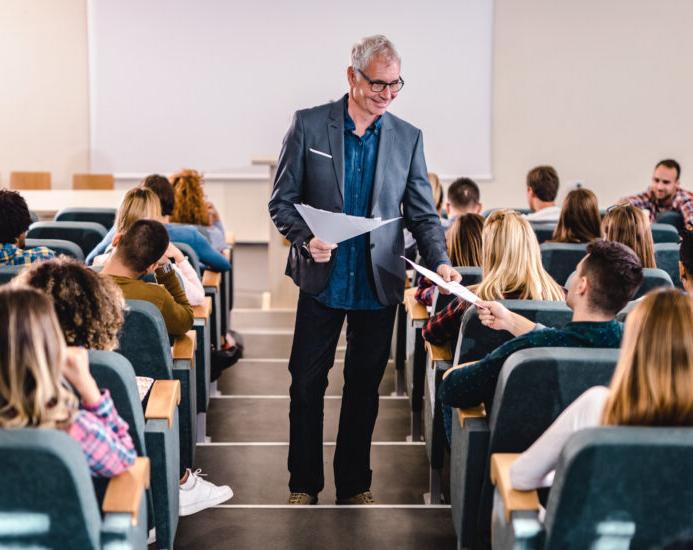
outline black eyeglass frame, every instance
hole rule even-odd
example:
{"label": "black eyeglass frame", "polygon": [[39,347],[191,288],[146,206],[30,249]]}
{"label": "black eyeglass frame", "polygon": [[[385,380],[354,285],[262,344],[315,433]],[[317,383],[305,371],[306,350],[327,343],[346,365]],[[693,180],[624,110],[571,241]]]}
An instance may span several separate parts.
{"label": "black eyeglass frame", "polygon": [[[397,80],[390,82],[386,82],[379,80],[373,80],[368,77],[362,70],[356,69],[361,76],[363,76],[369,84],[372,92],[379,93],[385,90],[385,87],[389,87],[391,92],[398,93],[403,87],[405,83],[401,76]],[[399,85],[398,89],[393,89],[393,85]]]}

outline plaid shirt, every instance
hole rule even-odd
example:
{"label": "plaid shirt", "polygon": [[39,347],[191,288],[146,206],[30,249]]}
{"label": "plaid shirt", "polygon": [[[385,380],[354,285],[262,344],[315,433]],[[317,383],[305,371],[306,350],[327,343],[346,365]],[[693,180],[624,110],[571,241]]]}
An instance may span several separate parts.
{"label": "plaid shirt", "polygon": [[79,443],[86,457],[92,477],[113,477],[128,469],[134,462],[136,455],[132,441],[128,432],[128,424],[118,415],[108,390],[104,390],[99,401],[93,405],[88,407],[83,405],[76,416],[68,431],[69,435]]}
{"label": "plaid shirt", "polygon": [[38,261],[51,259],[55,257],[55,253],[46,247],[42,246],[26,249],[20,249],[15,244],[7,243],[0,248],[0,265],[26,265]]}
{"label": "plaid shirt", "polygon": [[415,295],[416,300],[422,304],[427,306],[431,306],[436,287],[432,281],[425,277],[420,277],[418,283],[417,289]]}
{"label": "plaid shirt", "polygon": [[680,188],[672,198],[664,201],[658,201],[651,190],[640,194],[631,196],[624,199],[633,205],[639,208],[648,210],[650,215],[650,221],[654,223],[658,214],[669,211],[677,211],[682,215],[687,229],[693,229],[693,193]]}

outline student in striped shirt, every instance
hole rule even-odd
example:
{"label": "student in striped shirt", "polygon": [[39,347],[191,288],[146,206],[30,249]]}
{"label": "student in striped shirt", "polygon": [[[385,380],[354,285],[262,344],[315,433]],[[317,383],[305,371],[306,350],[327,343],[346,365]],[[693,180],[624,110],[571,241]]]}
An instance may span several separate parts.
{"label": "student in striped shirt", "polygon": [[108,391],[101,392],[89,371],[87,352],[84,348],[67,347],[50,298],[40,291],[26,287],[8,285],[0,289],[0,344],[0,429],[43,428],[62,430],[80,444],[93,477],[113,477],[128,469],[134,462],[136,454],[128,430],[128,424],[119,417]]}

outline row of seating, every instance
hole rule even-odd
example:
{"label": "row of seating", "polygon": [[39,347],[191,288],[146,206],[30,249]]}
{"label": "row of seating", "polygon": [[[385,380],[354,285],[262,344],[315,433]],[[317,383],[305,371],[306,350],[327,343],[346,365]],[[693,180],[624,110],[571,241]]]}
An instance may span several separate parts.
{"label": "row of seating", "polygon": [[[9,188],[15,190],[50,190],[52,186],[52,174],[49,172],[14,171],[10,173]],[[90,174],[80,173],[73,175],[72,182],[72,188],[76,190],[110,190],[114,189],[115,180],[113,174]]]}

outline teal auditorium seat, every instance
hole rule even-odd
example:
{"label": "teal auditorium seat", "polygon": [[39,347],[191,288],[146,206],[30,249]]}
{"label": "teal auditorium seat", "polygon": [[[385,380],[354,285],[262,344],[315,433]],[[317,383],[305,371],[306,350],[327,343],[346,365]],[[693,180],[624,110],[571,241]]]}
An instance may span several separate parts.
{"label": "teal auditorium seat", "polygon": [[451,456],[451,499],[453,520],[460,547],[471,547],[486,541],[490,529],[493,491],[489,471],[490,456],[494,453],[521,453],[535,442],[566,407],[590,387],[609,384],[618,359],[619,349],[553,348],[535,348],[516,352],[506,360],[499,377],[491,410],[484,416],[466,418],[463,423],[453,409]]}
{"label": "teal auditorium seat", "polygon": [[540,247],[543,267],[554,279],[559,284],[565,286],[568,278],[582,258],[586,255],[586,244],[563,243],[543,243]]}
{"label": "teal auditorium seat", "polygon": [[8,283],[18,274],[23,270],[25,266],[19,265],[20,266],[4,265],[0,267],[0,285]]}
{"label": "teal auditorium seat", "polygon": [[62,431],[46,429],[0,429],[0,454],[5,475],[0,493],[0,548],[58,548],[62,549],[145,548],[147,536],[147,508],[143,491],[132,496],[139,503],[136,525],[132,524],[132,515],[125,513],[106,513],[102,516],[86,460],[79,444]]}
{"label": "teal auditorium seat", "polygon": [[[440,498],[440,480],[447,443],[444,427],[442,407],[437,400],[437,394],[444,372],[452,366],[479,360],[502,344],[511,339],[512,335],[506,331],[496,331],[482,325],[478,317],[476,308],[472,306],[465,311],[455,347],[454,357],[451,363],[441,361],[426,369],[424,396],[424,431],[425,445],[430,467],[430,499],[432,503],[438,502]],[[551,327],[562,327],[572,319],[572,312],[564,302],[552,302],[532,300],[505,300],[501,301],[508,309],[536,322]]]}
{"label": "teal auditorium seat", "polygon": [[108,231],[114,225],[116,214],[116,208],[78,207],[70,207],[61,209],[55,216],[53,221],[67,221],[90,222],[99,223]]}
{"label": "teal auditorium seat", "polygon": [[674,211],[668,211],[660,213],[658,216],[657,214],[656,222],[659,224],[667,224],[671,225],[676,228],[677,231],[680,232],[684,229],[685,225],[683,217],[680,212]]}
{"label": "teal auditorium seat", "polygon": [[654,244],[660,243],[669,242],[679,243],[679,234],[675,227],[671,225],[663,223],[653,223],[651,227]]}
{"label": "teal auditorium seat", "polygon": [[86,257],[106,235],[106,231],[101,224],[90,222],[45,221],[33,223],[29,228],[27,234],[27,238],[36,239],[61,239],[77,243]]}
{"label": "teal auditorium seat", "polygon": [[199,258],[197,254],[194,250],[189,244],[180,242],[173,242],[172,244],[178,248],[187,258],[192,267],[193,267],[199,276],[201,276],[201,268]]}
{"label": "teal auditorium seat", "polygon": [[83,263],[85,258],[83,251],[76,243],[70,241],[59,239],[38,239],[28,238],[25,243],[25,248],[30,248],[44,246],[54,251],[58,255],[65,255],[73,258]]}
{"label": "teal auditorium seat", "polygon": [[183,361],[173,360],[167,332],[161,313],[152,303],[140,300],[126,300],[125,320],[121,334],[118,352],[128,359],[137,375],[150,377],[156,380],[178,379],[181,384],[181,399],[179,407],[180,431],[180,473],[193,465],[196,439],[197,406],[196,401],[196,376],[194,367]]}
{"label": "teal auditorium seat", "polygon": [[531,223],[532,229],[533,229],[539,243],[541,244],[552,239],[556,228],[556,223],[537,222]]}
{"label": "teal auditorium seat", "polygon": [[139,456],[148,456],[151,464],[151,489],[149,493],[153,513],[149,515],[156,529],[156,543],[158,548],[172,548],[179,518],[179,466],[180,462],[179,439],[179,418],[176,410],[170,427],[166,419],[154,418],[145,419],[137,388],[136,375],[129,361],[119,353],[113,352],[90,350],[89,355],[90,370],[100,388],[109,390],[120,416],[128,423],[131,435]]}
{"label": "teal auditorium seat", "polygon": [[693,461],[693,429],[660,427],[601,427],[582,430],[573,434],[562,451],[548,500],[543,525],[538,519],[536,511],[511,512],[510,521],[506,521],[502,501],[497,492],[494,498],[493,525],[493,548],[554,549],[613,548],[651,549],[656,548],[690,548],[693,543],[693,477],[690,472]]}
{"label": "teal auditorium seat", "polygon": [[658,268],[666,271],[672,280],[673,284],[678,288],[683,288],[679,271],[679,255],[680,243],[659,243],[654,246],[656,264]]}

